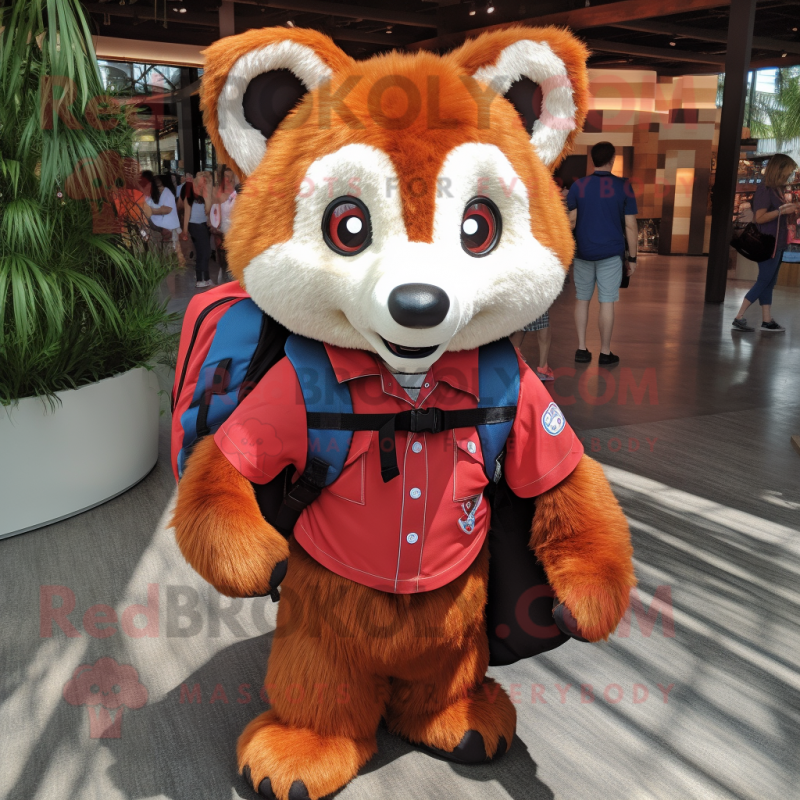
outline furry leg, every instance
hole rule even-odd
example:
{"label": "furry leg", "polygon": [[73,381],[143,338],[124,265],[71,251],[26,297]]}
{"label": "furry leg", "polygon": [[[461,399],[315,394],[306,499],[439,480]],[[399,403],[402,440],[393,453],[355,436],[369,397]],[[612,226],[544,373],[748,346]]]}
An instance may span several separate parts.
{"label": "furry leg", "polygon": [[488,664],[488,647],[482,621],[471,630],[470,641],[464,649],[432,652],[427,662],[434,666],[411,680],[408,675],[393,680],[391,698],[386,714],[389,730],[414,743],[423,744],[444,756],[465,763],[480,763],[502,754],[511,746],[516,724],[516,711],[504,689],[485,674]]}
{"label": "furry leg", "polygon": [[[327,615],[331,606],[325,595],[325,586],[331,583],[330,573],[314,563],[293,544],[291,568],[283,585],[276,630],[265,683],[272,708],[251,722],[240,736],[237,749],[239,768],[263,796],[285,800],[316,799],[330,794],[348,783],[377,750],[376,732],[389,695],[389,678],[381,675],[360,644],[355,628],[344,638],[332,630]],[[341,602],[350,606],[347,596]]]}
{"label": "furry leg", "polygon": [[581,634],[590,641],[605,639],[612,633],[628,606],[630,589],[636,585],[632,561],[632,549],[629,530],[623,513],[598,463],[584,455],[572,474],[551,490],[537,497],[530,545],[543,565],[551,585],[560,601],[569,609],[577,622]]}

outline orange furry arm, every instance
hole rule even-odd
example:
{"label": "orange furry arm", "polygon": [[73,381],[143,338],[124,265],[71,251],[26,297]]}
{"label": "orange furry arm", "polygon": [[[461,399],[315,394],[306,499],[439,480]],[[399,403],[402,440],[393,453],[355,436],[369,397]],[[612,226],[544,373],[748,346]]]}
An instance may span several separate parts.
{"label": "orange furry arm", "polygon": [[584,455],[573,472],[557,486],[537,497],[530,544],[545,569],[549,581],[559,600],[565,604],[577,621],[582,635],[591,642],[606,638],[612,633],[628,606],[630,589],[636,585],[632,561],[632,549],[629,530],[623,513],[598,463]]}
{"label": "orange furry arm", "polygon": [[212,437],[207,437],[198,443],[189,459],[179,485],[177,502],[172,521],[179,548],[190,565],[222,594],[241,597],[266,594],[272,587],[269,580],[279,583],[285,573],[285,562],[289,554],[288,541],[263,518],[251,483],[233,467],[218,448]]}

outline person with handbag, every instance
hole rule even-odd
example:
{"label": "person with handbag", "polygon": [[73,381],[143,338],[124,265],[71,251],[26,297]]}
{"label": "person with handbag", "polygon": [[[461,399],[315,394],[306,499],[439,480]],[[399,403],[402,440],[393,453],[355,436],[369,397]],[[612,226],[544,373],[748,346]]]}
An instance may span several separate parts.
{"label": "person with handbag", "polygon": [[772,252],[767,258],[758,261],[758,278],[746,295],[732,325],[733,330],[752,332],[756,329],[748,324],[744,315],[751,304],[758,300],[761,306],[762,316],[761,330],[767,332],[782,332],[786,329],[772,318],[771,309],[773,291],[788,239],[788,229],[791,215],[797,216],[800,204],[786,203],[783,195],[786,186],[798,166],[793,159],[784,154],[776,154],[767,162],[762,183],[756,189],[752,203],[754,222],[758,227],[758,244],[762,255]]}
{"label": "person with handbag", "polygon": [[614,320],[614,303],[619,300],[619,288],[627,286],[627,281],[636,269],[638,240],[637,201],[629,180],[612,175],[616,152],[614,145],[609,142],[598,142],[590,151],[595,170],[593,174],[575,181],[569,191],[567,198],[567,207],[576,242],[576,253],[573,263],[573,269],[576,294],[575,320],[579,343],[575,356],[575,362],[588,363],[593,356],[586,347],[586,335],[589,307],[596,283],[598,290],[601,347],[598,362],[601,366],[611,366],[619,363],[619,357],[611,352],[610,346]]}

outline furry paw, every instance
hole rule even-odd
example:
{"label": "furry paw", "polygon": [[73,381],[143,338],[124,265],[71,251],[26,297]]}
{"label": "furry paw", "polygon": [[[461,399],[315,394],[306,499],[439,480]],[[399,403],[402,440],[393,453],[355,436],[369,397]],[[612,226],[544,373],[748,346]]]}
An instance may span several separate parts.
{"label": "furry paw", "polygon": [[274,711],[270,710],[257,717],[245,729],[238,740],[237,753],[239,768],[253,788],[262,796],[276,800],[317,800],[341,788],[350,781],[377,750],[375,739],[367,740],[354,740],[344,736],[323,736],[309,729],[293,727],[281,722]]}
{"label": "furry paw", "polygon": [[419,744],[442,757],[462,763],[482,763],[501,756],[508,748],[513,739],[516,725],[516,711],[507,694],[499,684],[487,677],[482,684],[439,711],[430,713],[413,713],[400,697],[396,698],[387,714],[389,730],[415,744]]}

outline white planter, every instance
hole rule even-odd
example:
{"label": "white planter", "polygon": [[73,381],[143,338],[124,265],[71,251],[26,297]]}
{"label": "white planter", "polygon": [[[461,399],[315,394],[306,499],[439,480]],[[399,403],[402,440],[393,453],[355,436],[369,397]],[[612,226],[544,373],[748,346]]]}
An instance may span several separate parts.
{"label": "white planter", "polygon": [[24,398],[13,408],[0,407],[0,538],[28,531],[79,513],[121,494],[146,476],[156,463],[158,456],[159,386],[154,372],[139,368],[77,389],[58,393],[60,404],[53,410],[39,398]]}

